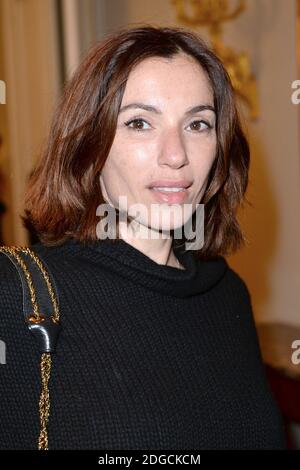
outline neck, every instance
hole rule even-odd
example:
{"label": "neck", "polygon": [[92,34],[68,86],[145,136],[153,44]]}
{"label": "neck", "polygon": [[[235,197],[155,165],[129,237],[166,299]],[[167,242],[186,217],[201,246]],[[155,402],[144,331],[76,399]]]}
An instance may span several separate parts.
{"label": "neck", "polygon": [[148,227],[141,224],[131,224],[129,228],[124,223],[120,222],[119,227],[119,237],[143,253],[158,264],[174,267],[181,269],[185,269],[180,263],[174,253],[172,246],[172,237],[163,236],[163,232],[156,231]]}

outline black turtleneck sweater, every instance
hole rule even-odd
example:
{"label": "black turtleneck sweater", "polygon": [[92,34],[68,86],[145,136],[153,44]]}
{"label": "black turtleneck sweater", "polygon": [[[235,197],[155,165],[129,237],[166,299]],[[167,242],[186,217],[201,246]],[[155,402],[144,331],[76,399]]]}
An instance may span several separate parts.
{"label": "black turtleneck sweater", "polygon": [[[253,318],[250,295],[244,282],[222,256],[210,261],[199,260],[193,251],[176,253],[186,270],[158,264],[123,240],[104,240],[86,245],[73,239],[58,247],[46,247],[39,243],[31,246],[43,259],[55,278],[58,287],[61,312],[62,331],[53,360],[50,388],[51,398],[51,412],[49,422],[49,449],[56,449],[143,450],[262,449],[279,449],[285,447],[282,423],[266,381]],[[16,269],[4,255],[0,253],[0,339],[6,343],[6,364],[0,365],[1,382],[0,389],[0,449],[36,449],[39,431],[38,401],[40,391],[39,352],[34,338],[24,324],[22,309],[22,289]]]}

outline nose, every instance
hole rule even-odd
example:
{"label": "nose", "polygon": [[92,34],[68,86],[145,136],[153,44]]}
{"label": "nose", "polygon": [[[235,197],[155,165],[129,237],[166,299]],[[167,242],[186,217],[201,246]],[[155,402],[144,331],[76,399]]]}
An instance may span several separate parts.
{"label": "nose", "polygon": [[158,160],[158,164],[161,166],[169,166],[173,168],[179,168],[187,164],[188,162],[185,146],[179,131],[175,129],[163,132]]}

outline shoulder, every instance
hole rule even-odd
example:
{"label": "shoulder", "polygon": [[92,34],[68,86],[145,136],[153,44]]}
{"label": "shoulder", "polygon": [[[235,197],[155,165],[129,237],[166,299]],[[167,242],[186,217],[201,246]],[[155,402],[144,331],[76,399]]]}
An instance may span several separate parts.
{"label": "shoulder", "polygon": [[17,271],[15,267],[8,257],[0,251],[0,306],[2,306],[5,304],[9,304],[13,295],[20,289],[21,293],[21,288],[20,279]]}
{"label": "shoulder", "polygon": [[[16,267],[6,254],[0,251],[0,306],[3,307],[3,306],[11,303],[11,299],[16,297],[18,293],[22,294],[22,284],[21,280],[20,275]],[[42,261],[49,260],[51,261],[52,257],[52,251],[48,249],[48,248],[41,244],[30,245],[29,247]],[[61,256],[58,252],[57,256]]]}
{"label": "shoulder", "polygon": [[29,247],[34,253],[40,257],[41,261],[50,266],[56,270],[57,267],[59,267],[59,271],[74,269],[74,266],[82,261],[83,257],[84,249],[84,245],[79,242],[75,240],[67,240],[67,241],[57,245],[45,245],[40,242],[30,245]]}
{"label": "shoulder", "polygon": [[0,252],[0,330],[1,340],[6,339],[15,328],[20,325],[23,320],[23,292],[21,280],[17,269],[7,256],[2,252]]}
{"label": "shoulder", "polygon": [[11,368],[13,363],[17,364],[18,360],[22,355],[24,351],[24,344],[30,346],[29,331],[24,325],[23,304],[23,292],[21,279],[15,266],[6,255],[0,252],[0,339],[5,343],[10,359],[10,365],[6,367],[7,374]]}
{"label": "shoulder", "polygon": [[213,273],[217,279],[220,290],[220,295],[225,295],[225,298],[232,300],[250,302],[251,304],[251,296],[250,291],[245,280],[240,273],[237,272],[230,264],[226,257],[222,256],[217,257],[206,261],[206,275],[209,276]]}
{"label": "shoulder", "polygon": [[224,277],[226,283],[226,287],[233,298],[242,299],[246,301],[251,304],[252,299],[250,291],[248,286],[243,276],[230,266],[226,260],[227,267],[226,272]]}
{"label": "shoulder", "polygon": [[255,313],[251,292],[243,276],[228,264],[228,268],[223,279],[222,298],[222,317],[220,320],[221,327],[225,330],[235,344],[236,349],[236,353],[241,359],[249,361],[248,364],[255,363],[258,368],[262,367],[262,360],[256,324]]}
{"label": "shoulder", "polygon": [[246,332],[250,335],[256,335],[255,319],[253,305],[253,298],[249,287],[244,277],[227,263],[227,268],[222,281],[222,297],[224,321],[226,320],[232,322],[242,330]]}
{"label": "shoulder", "polygon": [[244,354],[252,356],[252,360],[255,359],[260,363],[262,362],[256,324],[255,313],[252,294],[243,276],[230,266],[226,272],[227,282],[226,287],[227,295],[230,299],[230,306],[227,312],[224,313],[228,321],[235,326],[236,335],[236,339],[239,339],[244,346]]}
{"label": "shoulder", "polygon": [[[5,332],[7,325],[12,327],[16,320],[19,326],[20,321],[24,322],[23,313],[23,303],[24,297],[22,281],[24,282],[24,278],[13,263],[5,253],[0,252],[0,330]],[[29,247],[38,255],[42,261],[47,266],[45,259],[49,260],[49,250],[42,245],[33,245]],[[25,258],[25,265],[26,263],[26,256]]]}

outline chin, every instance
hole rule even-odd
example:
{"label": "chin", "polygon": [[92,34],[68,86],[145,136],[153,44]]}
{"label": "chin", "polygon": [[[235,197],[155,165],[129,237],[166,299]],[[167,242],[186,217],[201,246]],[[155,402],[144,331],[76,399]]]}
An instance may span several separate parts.
{"label": "chin", "polygon": [[158,232],[162,232],[171,236],[171,231],[178,230],[185,225],[188,220],[190,220],[193,210],[192,204],[169,204],[165,203],[155,204],[144,204],[140,203],[140,204],[131,205],[128,211],[128,215],[132,218],[133,225],[140,224],[141,233],[144,227]]}

